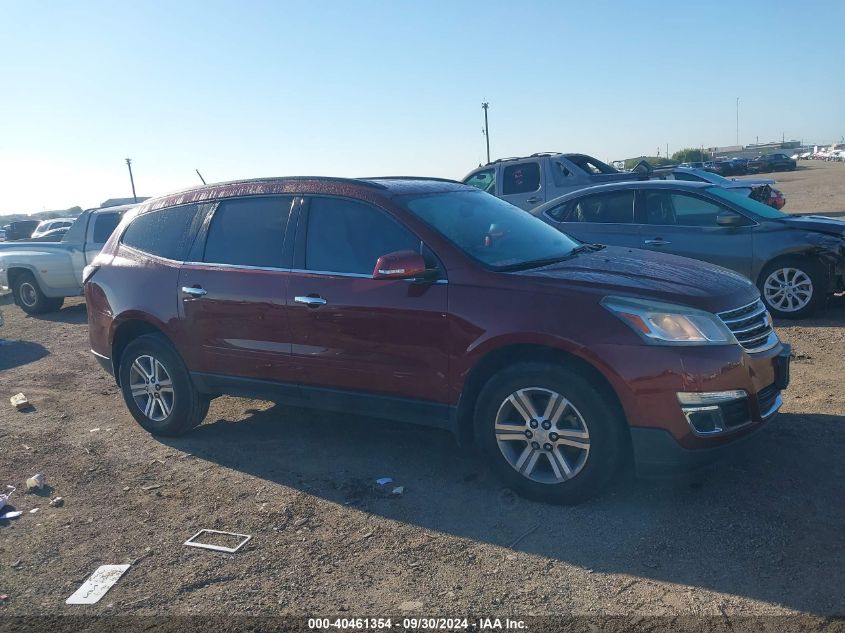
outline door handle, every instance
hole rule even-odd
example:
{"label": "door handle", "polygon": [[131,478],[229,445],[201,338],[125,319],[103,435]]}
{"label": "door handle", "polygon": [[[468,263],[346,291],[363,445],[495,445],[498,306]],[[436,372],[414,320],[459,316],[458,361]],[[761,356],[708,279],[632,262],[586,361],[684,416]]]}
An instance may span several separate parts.
{"label": "door handle", "polygon": [[294,301],[298,303],[304,304],[309,307],[314,308],[318,307],[327,303],[327,301],[321,297],[305,296],[296,296]]}
{"label": "door handle", "polygon": [[657,238],[655,239],[649,239],[644,241],[644,245],[658,246],[662,246],[671,244],[672,243],[661,238]]}
{"label": "door handle", "polygon": [[526,199],[527,204],[528,203],[533,204],[541,201],[542,199],[541,197],[537,196],[533,196]]}
{"label": "door handle", "polygon": [[187,295],[192,297],[199,298],[207,295],[207,291],[200,287],[182,287],[182,291],[183,295]]}

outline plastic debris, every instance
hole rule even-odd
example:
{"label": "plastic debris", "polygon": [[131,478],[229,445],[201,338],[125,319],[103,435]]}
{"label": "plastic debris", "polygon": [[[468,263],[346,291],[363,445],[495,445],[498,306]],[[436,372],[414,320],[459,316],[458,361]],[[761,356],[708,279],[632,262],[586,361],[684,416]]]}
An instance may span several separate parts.
{"label": "plastic debris", "polygon": [[21,511],[9,511],[4,514],[0,515],[0,520],[3,520],[16,518],[22,515],[24,513]]}
{"label": "plastic debris", "polygon": [[18,393],[10,398],[10,403],[14,406],[20,411],[25,409],[31,406],[26,397],[23,393]]}
{"label": "plastic debris", "polygon": [[6,487],[6,492],[0,495],[0,509],[2,509],[7,503],[12,494],[16,489],[14,486],[8,485]]}
{"label": "plastic debris", "polygon": [[92,433],[95,432],[99,432],[101,430],[100,427],[96,427],[91,429],[88,431]]}
{"label": "plastic debris", "polygon": [[56,497],[49,502],[49,506],[54,507],[60,507],[64,505],[64,501],[63,497]]}
{"label": "plastic debris", "polygon": [[393,479],[390,477],[381,477],[383,478],[376,479],[376,483],[380,486],[384,486],[393,483]]}
{"label": "plastic debris", "polygon": [[27,491],[42,490],[46,482],[46,477],[44,473],[37,473],[26,480]]}
{"label": "plastic debris", "polygon": [[[206,549],[228,553],[235,553],[253,537],[251,535],[247,535],[209,529],[202,529],[184,543],[187,546]],[[203,534],[219,534],[232,537],[237,537],[243,539],[233,548],[218,545],[202,543],[193,540]]]}
{"label": "plastic debris", "polygon": [[404,486],[398,486],[393,488],[392,493],[393,495],[397,495],[398,496],[403,494],[404,492]]}
{"label": "plastic debris", "polygon": [[129,568],[129,564],[121,565],[104,565],[100,567],[66,600],[66,604],[94,604],[98,602],[120,578]]}
{"label": "plastic debris", "polygon": [[36,507],[32,509],[28,512],[31,514],[37,513],[40,510],[38,509],[40,508]]}

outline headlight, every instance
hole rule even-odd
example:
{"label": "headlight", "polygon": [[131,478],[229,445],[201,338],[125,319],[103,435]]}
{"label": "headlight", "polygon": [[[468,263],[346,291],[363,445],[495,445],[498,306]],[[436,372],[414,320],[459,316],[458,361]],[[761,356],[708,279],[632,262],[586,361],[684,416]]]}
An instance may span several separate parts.
{"label": "headlight", "polygon": [[600,303],[635,331],[649,344],[664,345],[721,345],[738,343],[733,334],[714,314],[684,306],[632,298],[607,296]]}

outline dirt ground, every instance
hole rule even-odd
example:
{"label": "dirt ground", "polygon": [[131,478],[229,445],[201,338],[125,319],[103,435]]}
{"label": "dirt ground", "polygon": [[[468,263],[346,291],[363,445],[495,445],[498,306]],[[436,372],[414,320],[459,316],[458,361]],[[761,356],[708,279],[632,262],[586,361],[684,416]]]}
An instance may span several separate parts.
{"label": "dirt ground", "polygon": [[[0,483],[19,486],[10,503],[25,514],[0,524],[0,595],[0,615],[75,614],[210,615],[507,615],[554,614],[730,617],[805,613],[822,617],[845,614],[845,394],[845,297],[836,297],[819,317],[799,324],[780,322],[777,331],[794,347],[793,376],[782,412],[737,458],[694,476],[624,481],[605,496],[573,508],[526,502],[500,486],[473,454],[458,449],[448,434],[411,426],[297,410],[270,403],[225,397],[215,401],[204,425],[180,439],[152,438],[131,419],[114,384],[88,353],[85,306],[80,299],[69,300],[60,312],[39,318],[26,317],[5,294],[0,303],[5,318],[0,349]],[[845,164],[804,163],[797,172],[777,175],[791,211],[845,211]],[[129,563],[133,566],[96,606],[69,606],[64,602],[99,565]],[[252,541],[234,555],[185,547],[182,543],[203,527],[253,535]],[[42,496],[23,493],[25,478],[43,470],[53,490]],[[380,493],[373,480],[386,475],[405,488],[401,496]],[[7,399],[22,390],[35,410],[17,413]],[[62,507],[47,506],[57,494],[66,500]]]}

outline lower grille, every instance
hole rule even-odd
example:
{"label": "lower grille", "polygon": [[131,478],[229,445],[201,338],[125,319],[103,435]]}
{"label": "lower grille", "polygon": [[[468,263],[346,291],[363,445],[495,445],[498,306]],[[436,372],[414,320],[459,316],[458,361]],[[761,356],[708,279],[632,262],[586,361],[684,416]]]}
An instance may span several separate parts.
{"label": "lower grille", "polygon": [[729,328],[743,348],[750,352],[758,352],[767,350],[776,345],[778,340],[772,326],[771,317],[760,299],[736,309],[718,313],[720,319]]}
{"label": "lower grille", "polygon": [[732,428],[746,424],[751,420],[748,398],[747,397],[719,405],[726,428]]}
{"label": "lower grille", "polygon": [[773,384],[760,390],[757,394],[758,405],[761,416],[766,416],[771,414],[780,393],[776,386]]}

